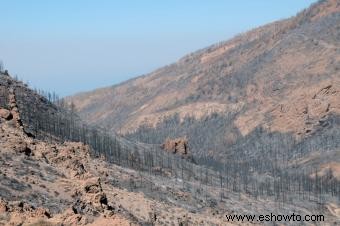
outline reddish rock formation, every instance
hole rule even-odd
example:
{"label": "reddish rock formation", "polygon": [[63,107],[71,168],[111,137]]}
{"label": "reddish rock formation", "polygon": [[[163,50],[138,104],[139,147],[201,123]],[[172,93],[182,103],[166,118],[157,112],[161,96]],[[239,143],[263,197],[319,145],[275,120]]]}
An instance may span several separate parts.
{"label": "reddish rock formation", "polygon": [[37,208],[25,202],[21,201],[14,201],[8,202],[1,198],[0,201],[0,213],[5,214],[11,214],[16,216],[19,218],[24,219],[29,218],[46,219],[51,218],[51,216],[50,212],[46,209],[41,207],[37,207]]}
{"label": "reddish rock formation", "polygon": [[105,213],[110,216],[112,216],[114,212],[113,211],[113,207],[112,207],[108,204],[108,200],[106,195],[103,191],[100,180],[100,178],[91,178],[87,180],[86,180],[83,187],[83,190],[76,191],[75,196],[79,197],[75,203],[73,204],[72,209],[75,214],[89,214],[95,216],[99,214],[100,213]]}
{"label": "reddish rock formation", "polygon": [[190,155],[188,146],[188,142],[187,138],[183,137],[182,138],[178,138],[174,139],[167,138],[164,143],[161,147],[166,151],[174,154],[178,154],[182,156],[188,157]]}
{"label": "reddish rock formation", "polygon": [[12,119],[13,116],[12,115],[10,111],[5,109],[0,109],[0,118],[2,118],[6,120],[8,120]]}

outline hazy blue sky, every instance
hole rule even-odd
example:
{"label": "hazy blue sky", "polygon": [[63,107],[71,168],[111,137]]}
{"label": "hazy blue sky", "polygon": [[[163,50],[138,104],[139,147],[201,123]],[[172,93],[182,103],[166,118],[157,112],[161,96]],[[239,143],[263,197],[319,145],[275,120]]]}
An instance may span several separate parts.
{"label": "hazy blue sky", "polygon": [[1,11],[0,16],[0,57],[12,75],[16,74],[25,81],[29,81],[32,87],[36,87],[66,95],[99,87],[112,85],[132,77],[147,73],[157,68],[173,62],[188,53],[220,41],[226,40],[239,33],[263,24],[292,16],[316,0],[211,0],[145,0],[141,1],[123,0],[119,1],[91,0],[0,0]]}

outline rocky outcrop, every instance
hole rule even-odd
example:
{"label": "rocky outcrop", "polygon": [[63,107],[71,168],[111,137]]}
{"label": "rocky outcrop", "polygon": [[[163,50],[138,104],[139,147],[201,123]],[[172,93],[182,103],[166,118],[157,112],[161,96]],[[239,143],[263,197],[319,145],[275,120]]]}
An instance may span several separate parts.
{"label": "rocky outcrop", "polygon": [[1,198],[0,199],[0,213],[2,217],[3,218],[7,219],[7,224],[5,225],[23,225],[24,223],[33,222],[39,219],[40,221],[49,219],[52,217],[50,213],[47,209],[40,207],[36,207],[24,201],[7,201]]}
{"label": "rocky outcrop", "polygon": [[28,142],[23,135],[25,135],[20,131],[21,132],[17,131],[16,132],[15,134],[14,132],[9,135],[5,133],[6,127],[11,126],[9,127],[14,127],[14,128],[11,129],[15,129],[15,125],[14,126],[15,123],[11,122],[14,120],[9,120],[11,121],[7,121],[7,123],[5,127],[0,127],[0,133],[1,133],[0,137],[0,141],[3,142],[2,147],[6,149],[11,150],[12,153],[20,154],[24,154],[27,156],[29,156],[33,154],[29,144]]}
{"label": "rocky outcrop", "polygon": [[46,155],[50,160],[53,163],[61,167],[66,168],[70,177],[75,178],[84,178],[87,171],[85,166],[90,156],[90,150],[89,146],[80,143],[74,142],[65,142],[63,147],[57,148],[52,145],[54,152],[51,153],[47,152]]}
{"label": "rocky outcrop", "polygon": [[[20,187],[31,188],[37,185],[41,188],[49,189],[48,183],[41,181],[46,180],[53,182],[57,177],[68,178],[73,181],[78,181],[74,186],[68,185],[66,191],[69,191],[72,199],[70,207],[61,214],[52,218],[68,223],[66,225],[83,225],[103,216],[110,217],[114,215],[113,208],[109,203],[106,193],[104,193],[99,177],[93,177],[93,173],[88,170],[89,161],[91,161],[90,151],[90,147],[79,142],[47,143],[28,136],[21,127],[19,113],[16,108],[14,95],[10,96],[11,110],[1,109],[1,118],[5,120],[0,121],[0,150],[4,156],[15,156],[18,162],[27,161],[31,162],[32,166],[38,167],[39,171],[21,170],[19,166],[15,166],[16,170],[31,176],[27,176],[24,180],[11,179],[6,170],[0,167],[3,173],[3,177],[10,188],[23,190]],[[23,223],[21,222],[34,222],[38,220],[48,220],[51,216],[48,209],[42,208],[38,208],[42,204],[35,200],[35,205],[30,205],[24,201],[22,202],[11,202],[1,199],[0,202],[0,213],[2,213],[7,217],[6,221],[12,222],[15,226]],[[43,173],[39,172],[42,162],[47,165],[48,173],[45,178]],[[12,168],[14,163],[4,163]],[[63,191],[56,190],[54,194],[58,194]],[[8,198],[12,196],[15,193],[9,193]],[[17,116],[9,118],[13,114]],[[17,187],[8,183],[16,184]],[[54,213],[58,210],[54,208]]]}
{"label": "rocky outcrop", "polygon": [[14,89],[12,86],[9,90],[9,104],[11,111],[12,116],[13,114],[13,118],[16,124],[16,126],[22,130],[24,129],[20,116],[20,115],[17,103]]}
{"label": "rocky outcrop", "polygon": [[[49,143],[28,137],[26,133],[17,126],[14,119],[0,121],[0,211],[0,225],[16,225],[27,225],[45,223],[48,225],[61,222],[66,225],[85,225],[97,221],[101,219],[111,223],[121,214],[114,214],[114,207],[110,204],[109,199],[103,189],[101,181],[94,170],[90,171],[91,159],[89,146],[77,142]],[[1,192],[9,192],[6,195]],[[62,181],[66,181],[64,186]]]}
{"label": "rocky outcrop", "polygon": [[50,218],[51,216],[51,215],[47,209],[39,207],[34,207],[34,206],[22,201],[18,202],[11,202],[7,204],[7,211],[10,212],[15,212],[28,215],[32,217],[46,218]]}
{"label": "rocky outcrop", "polygon": [[162,143],[161,148],[170,153],[177,154],[181,156],[186,157],[190,156],[187,137],[186,139],[185,137],[183,138],[179,138],[173,139],[167,138],[163,144]]}
{"label": "rocky outcrop", "polygon": [[27,85],[12,78],[8,75],[0,73],[0,118],[7,120],[12,120],[13,125],[14,125],[21,130],[26,133],[27,136],[33,137],[33,134],[29,130],[30,128],[26,125],[24,125],[21,112],[25,109],[22,108],[29,106],[29,108],[34,105],[39,105],[38,101],[32,102],[34,103],[29,103],[25,106],[20,106],[18,99],[18,93],[23,94],[17,90],[25,89],[30,91],[26,93],[25,92],[24,96],[29,97],[34,97],[34,92],[28,89]]}
{"label": "rocky outcrop", "polygon": [[0,118],[2,118],[6,120],[10,120],[14,117],[13,116],[9,110],[5,109],[0,109]]}
{"label": "rocky outcrop", "polygon": [[109,216],[111,216],[115,213],[113,212],[114,208],[108,204],[108,200],[106,195],[103,191],[100,178],[90,178],[84,182],[83,189],[76,191],[77,200],[72,207],[75,214],[88,214],[96,216],[100,214],[100,213],[104,213]]}

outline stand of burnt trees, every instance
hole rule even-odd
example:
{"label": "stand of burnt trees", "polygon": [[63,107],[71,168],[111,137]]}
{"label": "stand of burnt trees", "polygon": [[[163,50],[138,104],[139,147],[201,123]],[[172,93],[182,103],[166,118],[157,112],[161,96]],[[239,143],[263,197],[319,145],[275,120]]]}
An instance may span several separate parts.
{"label": "stand of burnt trees", "polygon": [[[202,188],[207,190],[210,186],[220,189],[220,194],[216,199],[222,199],[228,196],[227,190],[237,193],[244,193],[254,197],[270,197],[281,202],[288,202],[293,198],[308,200],[317,199],[320,203],[326,199],[334,197],[340,200],[340,184],[330,169],[325,175],[319,175],[316,169],[312,167],[300,170],[289,169],[287,161],[306,155],[310,150],[309,145],[319,142],[331,144],[340,132],[332,129],[332,135],[325,139],[305,141],[307,145],[292,144],[289,148],[294,148],[295,152],[285,154],[280,150],[280,146],[273,142],[253,143],[249,140],[257,141],[264,139],[262,135],[256,134],[242,145],[235,145],[235,150],[225,159],[223,163],[210,159],[211,163],[219,167],[212,169],[194,164],[178,156],[159,150],[157,145],[141,146],[126,140],[97,127],[86,125],[77,115],[73,105],[69,106],[55,94],[31,90],[24,85],[16,84],[14,87],[15,95],[21,118],[26,131],[39,139],[55,141],[67,141],[82,142],[90,146],[92,150],[92,156],[105,158],[108,162],[158,176],[178,178],[183,182],[183,188],[188,187],[190,181],[198,182]],[[0,104],[6,105],[6,98],[1,98],[0,92]],[[287,142],[283,137],[279,137],[283,143]],[[7,91],[0,90],[5,97]],[[249,153],[256,147],[255,153]]]}
{"label": "stand of burnt trees", "polygon": [[5,76],[3,70],[3,65],[1,60],[0,63],[0,108],[8,109],[9,107],[9,102],[8,95],[9,97],[8,83],[5,78]]}
{"label": "stand of burnt trees", "polygon": [[[320,121],[320,125],[316,128],[317,132],[298,142],[291,134],[268,132],[261,128],[257,128],[245,137],[238,135],[233,126],[234,115],[220,115],[214,114],[200,120],[188,117],[180,120],[177,114],[157,124],[155,128],[146,126],[142,126],[134,132],[126,135],[127,138],[145,143],[161,144],[168,137],[172,138],[183,136],[189,137],[190,145],[194,151],[195,161],[201,165],[208,166],[221,174],[220,176],[212,175],[217,178],[208,181],[219,181],[219,187],[231,189],[236,192],[244,192],[254,195],[274,196],[276,200],[288,201],[289,197],[296,196],[296,198],[311,199],[317,195],[319,201],[326,199],[328,195],[339,198],[339,179],[335,178],[330,168],[321,176],[314,173],[321,167],[317,163],[297,164],[301,160],[309,158],[311,154],[319,152],[320,156],[319,162],[332,162],[332,156],[336,156],[336,150],[340,150],[340,116],[331,116]],[[232,143],[225,143],[225,134],[236,134]],[[213,150],[211,155],[207,155],[207,150]]]}
{"label": "stand of burnt trees", "polygon": [[8,91],[6,87],[0,84],[0,108],[4,108],[7,109],[8,107],[8,95],[9,95]]}

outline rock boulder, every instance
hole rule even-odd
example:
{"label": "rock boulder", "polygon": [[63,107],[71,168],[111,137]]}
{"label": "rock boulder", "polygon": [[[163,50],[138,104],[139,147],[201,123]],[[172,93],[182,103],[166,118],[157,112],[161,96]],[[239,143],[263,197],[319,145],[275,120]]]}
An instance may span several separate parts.
{"label": "rock boulder", "polygon": [[183,137],[182,138],[170,139],[168,137],[162,145],[161,148],[168,152],[186,157],[190,155],[188,146],[188,142],[187,138]]}
{"label": "rock boulder", "polygon": [[13,116],[9,110],[5,109],[0,109],[0,118],[2,118],[6,120],[9,120],[13,118]]}

